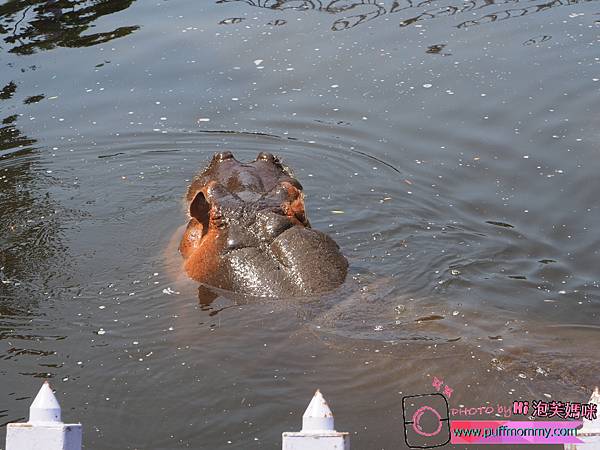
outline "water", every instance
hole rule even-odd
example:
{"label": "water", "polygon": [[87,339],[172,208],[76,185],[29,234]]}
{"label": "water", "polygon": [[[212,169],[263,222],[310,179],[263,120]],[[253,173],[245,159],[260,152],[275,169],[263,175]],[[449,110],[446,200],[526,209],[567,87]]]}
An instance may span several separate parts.
{"label": "water", "polygon": [[[515,399],[586,401],[598,380],[597,361],[600,310],[597,225],[600,221],[598,163],[599,24],[596,1],[331,1],[235,1],[197,2],[182,0],[169,2],[95,1],[73,2],[9,1],[0,6],[1,59],[0,127],[0,424],[22,419],[43,378],[52,381],[66,419],[83,422],[85,448],[280,448],[280,432],[297,430],[314,389],[320,387],[334,408],[337,429],[352,431],[353,449],[403,449],[402,396],[433,392],[434,376],[453,389],[450,408],[508,405]],[[351,262],[348,282],[339,291],[321,298],[256,302],[223,295],[211,304],[200,302],[196,285],[182,277],[173,243],[185,218],[182,199],[189,181],[217,150],[229,149],[240,159],[252,159],[259,150],[280,154],[305,187],[307,212],[313,227],[331,233]]]}

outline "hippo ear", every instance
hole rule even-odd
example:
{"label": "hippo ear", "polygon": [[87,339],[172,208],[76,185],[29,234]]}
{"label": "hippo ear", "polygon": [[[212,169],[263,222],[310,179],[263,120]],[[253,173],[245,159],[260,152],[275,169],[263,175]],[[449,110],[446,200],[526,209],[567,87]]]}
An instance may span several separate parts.
{"label": "hippo ear", "polygon": [[198,221],[202,225],[205,232],[208,228],[209,220],[210,205],[202,192],[198,192],[194,198],[190,205],[190,215]]}

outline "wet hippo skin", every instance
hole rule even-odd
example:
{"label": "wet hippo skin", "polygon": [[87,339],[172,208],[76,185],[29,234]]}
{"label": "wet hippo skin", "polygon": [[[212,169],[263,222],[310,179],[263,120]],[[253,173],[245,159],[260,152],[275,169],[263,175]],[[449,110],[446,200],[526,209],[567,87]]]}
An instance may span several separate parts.
{"label": "wet hippo skin", "polygon": [[247,163],[238,162],[230,152],[216,153],[207,168],[195,178],[188,189],[186,198],[190,220],[178,248],[185,260],[184,267],[189,277],[203,283],[239,293],[255,296],[302,296],[329,291],[342,284],[346,276],[348,264],[335,241],[325,234],[311,228],[305,213],[303,188],[288,169],[273,154],[260,152],[254,161]]}

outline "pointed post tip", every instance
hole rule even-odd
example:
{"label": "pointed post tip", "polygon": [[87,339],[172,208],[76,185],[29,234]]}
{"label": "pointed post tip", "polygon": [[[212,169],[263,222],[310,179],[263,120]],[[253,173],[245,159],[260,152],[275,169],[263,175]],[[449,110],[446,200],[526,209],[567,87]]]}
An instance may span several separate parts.
{"label": "pointed post tip", "polygon": [[334,418],[331,410],[325,399],[319,389],[317,389],[303,416],[303,423],[302,430],[303,432],[326,431],[335,431],[334,426]]}
{"label": "pointed post tip", "polygon": [[48,381],[46,380],[43,384],[30,407],[30,415],[29,422],[61,422],[61,408],[52,390]]}

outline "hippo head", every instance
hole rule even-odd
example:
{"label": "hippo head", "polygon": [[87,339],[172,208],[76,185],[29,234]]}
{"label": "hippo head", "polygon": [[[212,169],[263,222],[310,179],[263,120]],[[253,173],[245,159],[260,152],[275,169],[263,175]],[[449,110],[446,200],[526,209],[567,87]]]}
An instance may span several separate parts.
{"label": "hippo head", "polygon": [[289,168],[283,165],[278,158],[269,153],[260,152],[254,161],[247,163],[238,162],[230,152],[221,152],[214,155],[208,167],[194,179],[187,192],[187,201],[190,220],[179,247],[181,253],[185,260],[185,269],[189,277],[205,284],[247,295],[272,297],[301,296],[330,291],[344,282],[348,264],[337,244],[327,235],[311,228],[305,212],[302,186],[293,176]]}

